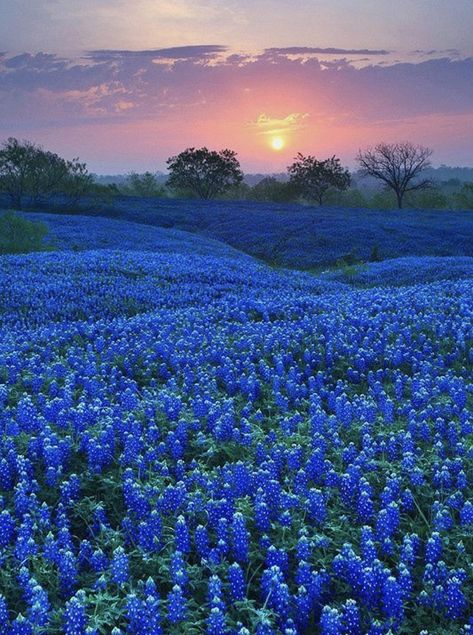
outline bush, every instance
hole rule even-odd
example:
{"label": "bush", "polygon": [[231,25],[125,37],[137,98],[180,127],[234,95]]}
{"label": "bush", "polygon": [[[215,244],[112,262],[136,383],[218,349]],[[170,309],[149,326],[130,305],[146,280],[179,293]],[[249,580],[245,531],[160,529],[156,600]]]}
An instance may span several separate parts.
{"label": "bush", "polygon": [[142,174],[131,172],[127,177],[125,185],[122,189],[124,194],[134,196],[140,196],[144,198],[161,198],[166,196],[166,191],[164,187],[158,183],[157,175],[148,171]]}
{"label": "bush", "polygon": [[0,218],[0,254],[15,254],[28,253],[38,251],[47,251],[51,249],[51,245],[44,242],[48,232],[48,228],[44,223],[28,221],[28,220],[11,211],[6,211]]}
{"label": "bush", "polygon": [[273,177],[269,176],[262,179],[251,188],[251,199],[258,201],[266,201],[283,203],[297,201],[299,194],[297,187],[295,187],[293,183],[280,181]]}
{"label": "bush", "polygon": [[397,208],[396,198],[393,192],[384,189],[374,193],[371,199],[370,207],[374,209],[385,210],[392,210]]}
{"label": "bush", "polygon": [[448,205],[448,200],[444,193],[437,187],[432,187],[428,189],[411,192],[406,195],[406,205],[411,208],[428,209],[445,209]]}
{"label": "bush", "polygon": [[464,209],[468,210],[473,209],[473,183],[464,183],[460,191],[455,197],[456,204],[459,209]]}

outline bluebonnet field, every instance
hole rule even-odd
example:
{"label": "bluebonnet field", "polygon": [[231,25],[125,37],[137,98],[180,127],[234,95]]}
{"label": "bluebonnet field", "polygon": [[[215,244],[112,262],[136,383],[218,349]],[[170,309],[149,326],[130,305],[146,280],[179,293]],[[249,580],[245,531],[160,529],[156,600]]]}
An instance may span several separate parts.
{"label": "bluebonnet field", "polygon": [[55,248],[62,250],[80,251],[98,249],[108,249],[133,250],[174,253],[188,253],[193,254],[244,258],[243,252],[234,249],[225,243],[193,233],[172,229],[109,218],[66,214],[32,213],[24,213],[24,218],[45,224],[49,231],[49,240]]}
{"label": "bluebonnet field", "polygon": [[304,269],[319,268],[350,255],[367,262],[375,253],[383,260],[409,256],[473,256],[473,214],[469,211],[421,210],[406,209],[401,211],[323,207],[309,207],[293,204],[273,204],[252,202],[149,199],[135,197],[118,197],[111,205],[103,207],[95,213],[125,220],[194,232],[225,242],[237,249],[279,265]]}
{"label": "bluebonnet field", "polygon": [[[57,244],[92,251],[58,252],[0,257],[0,634],[11,635],[50,633],[261,635],[386,635],[390,634],[468,635],[473,607],[473,393],[473,283],[471,258],[404,259],[318,275],[273,269],[212,240],[171,231],[107,220],[51,217],[50,226]],[[462,242],[469,228],[457,234]]]}

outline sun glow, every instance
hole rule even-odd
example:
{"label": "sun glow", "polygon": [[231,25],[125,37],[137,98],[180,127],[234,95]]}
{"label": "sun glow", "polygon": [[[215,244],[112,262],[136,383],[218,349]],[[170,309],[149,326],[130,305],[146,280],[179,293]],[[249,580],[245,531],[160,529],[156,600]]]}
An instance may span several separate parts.
{"label": "sun glow", "polygon": [[274,136],[276,137],[272,137],[270,144],[272,149],[276,151],[281,151],[285,146],[285,140],[280,136]]}

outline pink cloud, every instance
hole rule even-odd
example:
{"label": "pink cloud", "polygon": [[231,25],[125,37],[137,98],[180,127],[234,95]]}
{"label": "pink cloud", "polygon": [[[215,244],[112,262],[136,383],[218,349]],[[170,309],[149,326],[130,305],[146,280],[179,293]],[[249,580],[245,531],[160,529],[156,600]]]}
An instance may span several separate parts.
{"label": "pink cloud", "polygon": [[[339,154],[350,164],[358,147],[387,137],[413,139],[434,147],[439,162],[471,162],[473,100],[473,59],[451,59],[447,57],[414,63],[381,64],[371,61],[381,52],[375,50],[363,67],[343,57],[323,61],[315,55],[294,57],[294,49],[274,50],[257,55],[238,55],[218,46],[200,46],[148,51],[100,51],[79,60],[70,60],[46,54],[6,56],[0,61],[0,136],[18,135],[42,142],[67,155],[79,155],[97,170],[163,167],[166,157],[189,145],[229,146],[236,149],[247,169],[280,169],[299,150],[319,155]],[[290,136],[285,153],[271,154],[258,121],[263,112],[267,130],[289,130]]]}

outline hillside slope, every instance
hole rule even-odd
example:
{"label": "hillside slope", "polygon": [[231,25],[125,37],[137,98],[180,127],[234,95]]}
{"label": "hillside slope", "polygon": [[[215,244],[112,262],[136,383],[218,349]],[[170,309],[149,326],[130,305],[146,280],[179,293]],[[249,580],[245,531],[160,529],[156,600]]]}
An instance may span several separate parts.
{"label": "hillside slope", "polygon": [[57,249],[77,251],[100,249],[115,249],[137,251],[148,251],[158,253],[175,253],[205,255],[228,258],[248,258],[248,256],[225,243],[214,239],[210,237],[184,231],[123,220],[119,218],[101,217],[86,215],[71,215],[27,212],[23,215],[30,220],[43,222],[48,228],[50,233],[48,238]]}
{"label": "hillside slope", "polygon": [[418,633],[422,627],[432,635],[461,634],[472,602],[473,444],[471,368],[473,361],[473,278],[397,287],[358,289],[303,273],[273,270],[250,259],[103,249],[97,251],[44,253],[0,258],[0,478],[1,625],[6,633],[109,633],[115,628],[132,635],[147,633],[311,635],[315,633]]}
{"label": "hillside slope", "polygon": [[307,207],[296,205],[269,204],[265,203],[126,198],[119,198],[110,209],[100,212],[136,222],[185,230],[205,235],[227,243],[239,250],[273,263],[296,268],[318,268],[346,257],[355,257],[367,262],[372,256],[384,259],[408,256],[473,256],[473,215],[472,211],[381,210]]}

